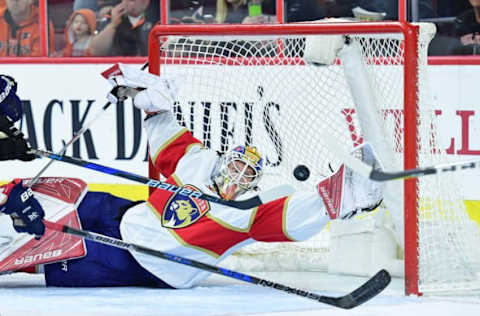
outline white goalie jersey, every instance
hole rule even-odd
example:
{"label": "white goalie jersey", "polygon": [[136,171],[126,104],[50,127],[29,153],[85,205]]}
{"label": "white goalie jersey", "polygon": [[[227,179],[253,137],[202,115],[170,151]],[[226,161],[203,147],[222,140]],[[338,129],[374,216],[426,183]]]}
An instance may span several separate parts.
{"label": "white goalie jersey", "polygon": [[[250,210],[240,210],[162,190],[156,190],[147,201],[132,208],[124,215],[120,227],[123,240],[209,264],[216,264],[237,249],[255,241],[291,241],[304,240],[319,232],[329,220],[320,196],[315,192],[300,192],[271,202]],[[218,157],[216,152],[204,148],[198,140],[193,137],[191,133],[177,124],[169,111],[146,120],[146,128],[153,161],[160,172],[167,178],[165,182],[210,194],[216,194],[211,189],[211,174]],[[176,288],[191,287],[208,276],[207,272],[133,252],[134,256],[142,266],[164,281]]]}
{"label": "white goalie jersey", "polygon": [[[157,189],[146,202],[135,206],[126,212],[120,226],[122,238],[126,241],[202,262],[215,265],[237,249],[255,241],[278,242],[289,242],[306,240],[320,231],[330,219],[321,196],[314,189],[310,192],[298,192],[249,210],[242,210],[190,197],[173,192]],[[170,112],[165,111],[147,120],[146,127],[151,153],[151,157],[158,171],[165,177],[167,183],[210,194],[215,194],[212,185],[211,175],[218,158],[217,152],[205,148],[188,130],[178,125]],[[162,260],[149,256],[133,252],[134,257],[142,266],[161,279],[176,288],[185,288],[193,286],[208,276],[208,272]]]}

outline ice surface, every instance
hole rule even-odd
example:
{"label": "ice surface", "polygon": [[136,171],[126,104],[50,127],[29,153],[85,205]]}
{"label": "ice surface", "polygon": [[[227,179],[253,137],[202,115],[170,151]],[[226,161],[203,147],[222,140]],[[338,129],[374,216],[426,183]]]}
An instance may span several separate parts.
{"label": "ice surface", "polygon": [[[192,315],[196,316],[209,315],[300,315],[335,316],[339,315],[378,316],[432,315],[437,316],[480,316],[480,296],[462,297],[404,297],[401,279],[393,279],[391,285],[380,295],[369,302],[352,310],[343,310],[278,291],[216,276],[212,276],[198,287],[186,290],[167,290],[144,288],[46,288],[41,274],[33,275],[22,273],[0,276],[0,316],[27,315],[43,316],[70,315],[120,315]],[[364,282],[364,278],[302,272],[304,273],[287,273],[251,274],[281,283],[306,289],[329,295],[341,295],[352,290]],[[329,288],[328,292],[320,290]]]}

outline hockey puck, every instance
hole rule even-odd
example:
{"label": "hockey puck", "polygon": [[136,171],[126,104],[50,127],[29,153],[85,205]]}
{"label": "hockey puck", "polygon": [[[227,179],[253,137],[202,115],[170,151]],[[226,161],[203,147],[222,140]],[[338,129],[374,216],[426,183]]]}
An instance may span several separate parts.
{"label": "hockey puck", "polygon": [[295,178],[300,181],[304,181],[308,179],[310,175],[310,172],[308,168],[304,165],[299,165],[294,169],[293,173]]}

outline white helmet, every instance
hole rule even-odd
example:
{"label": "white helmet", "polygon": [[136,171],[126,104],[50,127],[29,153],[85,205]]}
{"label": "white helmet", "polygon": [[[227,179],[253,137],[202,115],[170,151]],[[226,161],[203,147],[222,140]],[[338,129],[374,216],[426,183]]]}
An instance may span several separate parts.
{"label": "white helmet", "polygon": [[255,147],[245,146],[237,146],[220,157],[212,173],[211,178],[218,193],[223,199],[232,200],[236,198],[247,191],[254,190],[257,186],[263,173],[263,159]]}

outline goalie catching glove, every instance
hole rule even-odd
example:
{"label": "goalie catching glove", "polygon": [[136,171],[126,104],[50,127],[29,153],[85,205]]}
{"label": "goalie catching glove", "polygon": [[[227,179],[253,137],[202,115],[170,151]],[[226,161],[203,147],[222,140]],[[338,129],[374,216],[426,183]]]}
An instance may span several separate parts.
{"label": "goalie catching glove", "polygon": [[116,86],[111,90],[107,96],[107,98],[111,103],[115,104],[119,102],[124,101],[130,96],[133,100],[137,94],[142,90],[145,90],[142,88],[133,88],[126,86]]}
{"label": "goalie catching glove", "polygon": [[101,74],[115,86],[107,97],[110,102],[114,103],[125,100],[128,96],[133,98],[136,107],[149,113],[163,111],[169,111],[172,109],[177,91],[176,85],[173,79],[166,79],[143,71],[131,66],[122,64],[117,64]]}
{"label": "goalie catching glove", "polygon": [[20,233],[27,233],[35,235],[35,239],[39,239],[45,233],[45,227],[42,220],[45,215],[44,211],[38,201],[34,198],[32,189],[23,186],[23,182],[20,180],[14,180],[5,186],[2,193],[0,193],[0,200],[3,196],[3,201],[0,201],[0,212],[6,214],[10,215],[13,221],[13,225],[15,230]]}
{"label": "goalie catching glove", "polygon": [[169,80],[158,77],[159,78],[156,83],[149,87],[145,90],[140,92],[135,96],[134,101],[134,105],[138,108],[143,110],[148,113],[164,111],[170,111],[173,107],[175,99],[176,92],[176,88],[175,84],[173,80]]}

